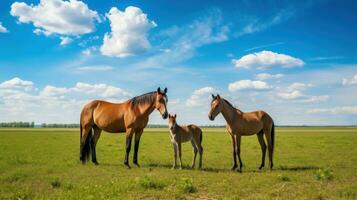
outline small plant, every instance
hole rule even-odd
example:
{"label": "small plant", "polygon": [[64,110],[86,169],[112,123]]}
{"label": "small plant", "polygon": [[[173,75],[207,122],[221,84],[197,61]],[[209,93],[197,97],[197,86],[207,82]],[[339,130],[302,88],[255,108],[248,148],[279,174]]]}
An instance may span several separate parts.
{"label": "small plant", "polygon": [[194,193],[196,190],[191,179],[187,178],[182,178],[179,184],[178,183],[178,187],[182,192],[187,193]]}
{"label": "small plant", "polygon": [[286,175],[279,174],[278,177],[279,180],[284,181],[290,181],[290,178]]}
{"label": "small plant", "polygon": [[57,178],[53,180],[50,182],[50,183],[53,189],[54,188],[59,188],[61,185],[61,181]]}
{"label": "small plant", "polygon": [[138,182],[140,186],[146,189],[161,189],[165,187],[165,184],[151,177],[147,176],[146,176],[141,179],[140,178]]}
{"label": "small plant", "polygon": [[323,181],[326,180],[332,180],[333,178],[333,174],[332,170],[326,169],[320,169],[316,171],[315,174],[316,179],[319,180]]}

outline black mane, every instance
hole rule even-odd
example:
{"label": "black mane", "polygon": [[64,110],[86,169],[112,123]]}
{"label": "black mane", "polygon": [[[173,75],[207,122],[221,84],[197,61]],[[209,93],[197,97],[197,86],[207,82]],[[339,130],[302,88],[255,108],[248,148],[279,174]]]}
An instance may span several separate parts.
{"label": "black mane", "polygon": [[146,93],[139,96],[136,96],[131,99],[133,107],[135,105],[144,104],[148,102],[152,102],[155,101],[156,95],[156,91],[151,92],[147,93]]}
{"label": "black mane", "polygon": [[227,104],[233,108],[235,108],[230,102],[225,99],[223,99]]}

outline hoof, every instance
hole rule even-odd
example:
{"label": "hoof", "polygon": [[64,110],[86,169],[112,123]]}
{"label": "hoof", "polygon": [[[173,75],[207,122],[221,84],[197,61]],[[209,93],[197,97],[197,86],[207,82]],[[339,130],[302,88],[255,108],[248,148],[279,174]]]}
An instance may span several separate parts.
{"label": "hoof", "polygon": [[100,164],[96,161],[94,161],[93,163],[94,165],[98,165]]}
{"label": "hoof", "polygon": [[238,166],[236,165],[234,165],[231,169],[232,171],[236,170]]}
{"label": "hoof", "polygon": [[141,167],[140,166],[137,162],[133,164],[137,167]]}
{"label": "hoof", "polygon": [[261,165],[259,168],[259,170],[262,170],[264,166],[265,165]]}
{"label": "hoof", "polygon": [[131,169],[130,165],[128,163],[124,163],[124,164],[127,169]]}

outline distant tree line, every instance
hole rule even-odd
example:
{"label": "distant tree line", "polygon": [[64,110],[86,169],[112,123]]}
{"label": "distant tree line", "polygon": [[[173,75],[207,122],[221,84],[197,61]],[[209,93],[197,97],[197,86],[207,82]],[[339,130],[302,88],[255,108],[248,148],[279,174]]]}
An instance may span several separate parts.
{"label": "distant tree line", "polygon": [[58,124],[54,123],[50,124],[42,123],[41,126],[43,128],[78,128],[81,126],[78,124]]}
{"label": "distant tree line", "polygon": [[0,127],[5,128],[33,128],[35,127],[35,123],[33,122],[23,122],[19,121],[21,122],[2,122],[0,123]]}

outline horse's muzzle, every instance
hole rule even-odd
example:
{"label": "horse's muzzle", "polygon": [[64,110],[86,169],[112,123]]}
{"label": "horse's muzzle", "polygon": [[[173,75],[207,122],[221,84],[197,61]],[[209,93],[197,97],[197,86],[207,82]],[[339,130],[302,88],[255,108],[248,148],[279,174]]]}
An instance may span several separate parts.
{"label": "horse's muzzle", "polygon": [[163,119],[167,119],[168,115],[168,112],[165,112],[162,116]]}
{"label": "horse's muzzle", "polygon": [[214,119],[212,115],[209,115],[208,117],[212,122]]}

